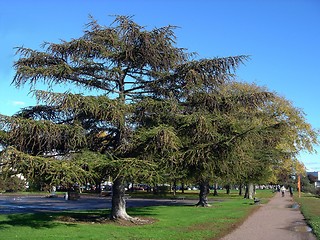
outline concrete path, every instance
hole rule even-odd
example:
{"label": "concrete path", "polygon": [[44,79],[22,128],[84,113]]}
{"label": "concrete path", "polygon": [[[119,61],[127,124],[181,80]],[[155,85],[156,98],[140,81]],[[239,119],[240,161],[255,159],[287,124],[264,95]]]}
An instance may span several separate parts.
{"label": "concrete path", "polygon": [[277,195],[271,199],[269,203],[262,206],[246,220],[243,224],[228,235],[220,240],[316,240],[316,238],[309,227],[307,226],[304,218],[299,209],[287,192],[286,197],[281,197],[280,193],[277,193]]}

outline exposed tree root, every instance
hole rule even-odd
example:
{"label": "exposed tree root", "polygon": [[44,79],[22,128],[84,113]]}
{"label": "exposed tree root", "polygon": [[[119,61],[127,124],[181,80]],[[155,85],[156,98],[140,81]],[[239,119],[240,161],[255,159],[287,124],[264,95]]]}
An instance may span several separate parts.
{"label": "exposed tree root", "polygon": [[155,222],[155,219],[147,218],[130,217],[125,219],[121,218],[114,219],[114,221],[121,225],[127,225],[125,226],[134,225],[142,225],[151,224]]}
{"label": "exposed tree root", "polygon": [[212,205],[210,204],[197,203],[195,206],[198,207],[212,207]]}
{"label": "exposed tree root", "polygon": [[156,219],[143,217],[130,217],[125,219],[121,218],[112,219],[112,220],[106,216],[96,215],[66,215],[68,216],[63,216],[57,217],[57,221],[70,223],[91,224],[110,224],[114,223],[118,224],[122,226],[130,226],[143,225],[152,224],[157,221]]}

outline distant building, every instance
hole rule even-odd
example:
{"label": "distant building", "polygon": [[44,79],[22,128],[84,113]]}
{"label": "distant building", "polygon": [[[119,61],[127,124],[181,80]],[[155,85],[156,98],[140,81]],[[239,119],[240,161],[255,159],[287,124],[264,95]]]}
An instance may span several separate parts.
{"label": "distant building", "polygon": [[314,171],[316,172],[307,172],[308,179],[309,179],[311,183],[314,183],[314,185],[316,188],[320,188],[320,172]]}

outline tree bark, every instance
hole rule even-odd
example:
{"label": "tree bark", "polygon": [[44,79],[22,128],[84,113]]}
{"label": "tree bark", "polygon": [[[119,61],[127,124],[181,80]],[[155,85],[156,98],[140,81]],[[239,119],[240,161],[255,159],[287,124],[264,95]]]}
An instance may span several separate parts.
{"label": "tree bark", "polygon": [[200,181],[199,187],[200,185],[199,201],[196,205],[196,206],[209,207],[210,205],[208,203],[208,199],[207,197],[210,191],[209,188],[209,182],[207,181],[202,181],[201,183]]}
{"label": "tree bark", "polygon": [[246,184],[246,189],[245,193],[244,198],[249,199],[253,199],[254,191],[254,187],[253,183],[250,183]]}
{"label": "tree bark", "polygon": [[242,182],[239,186],[239,196],[242,196]]}
{"label": "tree bark", "polygon": [[244,198],[247,199],[248,199],[249,193],[248,184],[246,184],[245,187],[245,191]]}
{"label": "tree bark", "polygon": [[185,186],[184,182],[181,183],[182,188],[182,192],[184,195],[184,190]]}
{"label": "tree bark", "polygon": [[127,214],[126,209],[126,202],[124,198],[125,193],[125,189],[123,183],[123,179],[122,177],[118,177],[113,183],[112,190],[112,206],[110,219],[114,220],[118,219],[131,220],[132,218]]}
{"label": "tree bark", "polygon": [[230,184],[228,184],[225,186],[226,190],[226,194],[228,194],[229,196],[230,192]]}
{"label": "tree bark", "polygon": [[131,183],[132,181],[131,186],[130,192],[133,193],[134,191],[134,181],[132,179]]}
{"label": "tree bark", "polygon": [[176,194],[177,188],[176,190],[177,187],[176,180],[174,180],[173,185],[173,193],[174,197]]}
{"label": "tree bark", "polygon": [[218,189],[218,183],[215,183],[214,188],[213,196],[218,196],[217,187]]}

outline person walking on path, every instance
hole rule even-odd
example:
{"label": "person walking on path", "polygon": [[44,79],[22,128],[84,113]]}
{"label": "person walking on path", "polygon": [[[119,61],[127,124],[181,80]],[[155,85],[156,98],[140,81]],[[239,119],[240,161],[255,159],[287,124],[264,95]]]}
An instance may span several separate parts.
{"label": "person walking on path", "polygon": [[276,194],[268,203],[262,206],[255,212],[251,215],[248,218],[244,223],[232,232],[225,236],[220,240],[316,240],[316,238],[309,227],[307,226],[303,216],[300,211],[300,210],[292,207],[294,203],[290,196],[281,197],[282,194]]}

